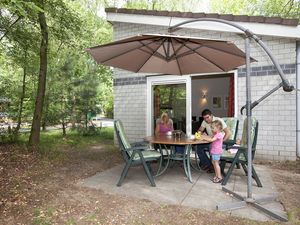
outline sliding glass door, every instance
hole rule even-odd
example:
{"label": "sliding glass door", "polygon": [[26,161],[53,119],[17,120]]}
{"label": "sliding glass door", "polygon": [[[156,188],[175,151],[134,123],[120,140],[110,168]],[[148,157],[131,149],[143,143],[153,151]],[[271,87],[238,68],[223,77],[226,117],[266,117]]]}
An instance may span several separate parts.
{"label": "sliding glass door", "polygon": [[190,123],[191,117],[190,88],[190,77],[188,76],[180,77],[182,76],[164,76],[147,77],[147,135],[152,135],[154,132],[156,121],[160,117],[163,112],[168,112],[174,124],[174,129],[179,129],[187,133],[191,132],[190,131],[190,127],[185,125]]}
{"label": "sliding glass door", "polygon": [[153,85],[153,97],[154,127],[155,129],[155,121],[161,116],[163,112],[167,112],[173,121],[174,129],[182,130],[182,131],[186,132],[186,84],[167,84],[165,85]]}

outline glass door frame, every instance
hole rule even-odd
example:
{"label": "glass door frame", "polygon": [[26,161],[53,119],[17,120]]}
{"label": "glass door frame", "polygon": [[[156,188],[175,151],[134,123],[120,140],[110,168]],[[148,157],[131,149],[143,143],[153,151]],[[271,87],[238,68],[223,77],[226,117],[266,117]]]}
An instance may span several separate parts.
{"label": "glass door frame", "polygon": [[[192,128],[191,126],[192,122],[192,88],[191,84],[193,76],[201,76],[208,75],[225,74],[224,73],[213,73],[199,74],[179,76],[173,75],[151,76],[147,76],[147,89],[146,120],[146,135],[151,136],[154,128],[153,119],[154,112],[153,99],[154,93],[153,95],[154,85],[181,84],[186,84],[186,134],[191,136]],[[229,74],[234,74],[234,116],[237,117],[238,115],[238,71],[236,70],[226,72]]]}
{"label": "glass door frame", "polygon": [[148,76],[147,79],[147,95],[146,116],[146,135],[149,136],[153,135],[153,131],[154,127],[153,120],[154,111],[153,100],[154,95],[153,90],[154,90],[154,86],[158,85],[179,84],[185,84],[186,86],[186,131],[187,135],[191,135],[191,77],[187,75],[185,76],[184,76],[162,75],[164,76]]}

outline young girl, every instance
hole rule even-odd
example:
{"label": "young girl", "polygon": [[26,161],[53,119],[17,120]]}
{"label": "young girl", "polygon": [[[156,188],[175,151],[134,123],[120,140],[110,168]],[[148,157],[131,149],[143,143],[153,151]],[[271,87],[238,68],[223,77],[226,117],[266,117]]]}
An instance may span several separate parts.
{"label": "young girl", "polygon": [[211,180],[215,183],[221,183],[223,179],[221,173],[221,171],[219,163],[222,152],[223,136],[225,136],[221,133],[222,129],[222,123],[219,121],[213,121],[212,124],[213,137],[203,137],[204,140],[211,142],[210,151],[210,152],[215,173],[215,177]]}

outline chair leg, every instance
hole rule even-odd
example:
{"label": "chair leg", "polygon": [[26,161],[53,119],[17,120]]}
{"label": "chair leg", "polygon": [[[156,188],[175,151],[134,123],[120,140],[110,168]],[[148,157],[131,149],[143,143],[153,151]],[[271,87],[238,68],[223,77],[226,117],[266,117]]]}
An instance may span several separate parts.
{"label": "chair leg", "polygon": [[121,186],[122,184],[122,183],[127,175],[129,168],[132,163],[132,159],[131,159],[128,161],[127,162],[122,172],[119,180],[117,184],[117,186]]}
{"label": "chair leg", "polygon": [[153,177],[146,162],[145,162],[144,158],[141,158],[142,163],[147,176],[151,184],[151,186],[155,187],[156,185]]}
{"label": "chair leg", "polygon": [[230,166],[227,173],[226,174],[226,175],[222,182],[222,185],[226,185],[229,179],[236,164],[238,160],[240,154],[238,151],[235,156],[233,161]]}
{"label": "chair leg", "polygon": [[[252,167],[252,177],[256,182],[258,187],[262,187],[261,181],[260,180],[253,166]],[[248,172],[247,167],[245,164],[242,164],[242,166],[245,172],[246,176],[248,176]]]}
{"label": "chair leg", "polygon": [[146,162],[146,164],[148,168],[151,175],[154,176],[154,174],[152,168],[150,164],[150,162]]}
{"label": "chair leg", "polygon": [[244,164],[242,164],[242,167],[247,177],[248,174],[248,171],[246,165]]}
{"label": "chair leg", "polygon": [[253,178],[254,178],[256,182],[258,187],[262,187],[262,185],[260,180],[253,166],[252,167],[252,172]]}

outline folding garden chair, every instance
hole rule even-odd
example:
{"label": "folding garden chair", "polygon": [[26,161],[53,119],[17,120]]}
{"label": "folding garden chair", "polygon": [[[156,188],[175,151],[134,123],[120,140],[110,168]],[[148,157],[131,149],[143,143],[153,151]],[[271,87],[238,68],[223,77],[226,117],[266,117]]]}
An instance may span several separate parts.
{"label": "folding garden chair", "polygon": [[[247,153],[247,119],[244,120],[242,137],[240,146],[234,146],[229,148],[237,149],[237,152],[234,154],[232,154],[228,151],[224,151],[221,157],[221,169],[224,174],[224,170],[226,163],[231,163],[231,164],[222,183],[222,185],[226,185],[231,175],[234,168],[237,163],[241,164],[247,176],[248,172],[248,170],[247,166],[248,162]],[[254,119],[252,116],[251,127],[251,131],[252,153],[252,159],[253,161],[255,155],[256,147],[258,132],[258,122],[255,117]],[[252,166],[252,175],[256,182],[258,187],[262,187],[262,185],[253,165]]]}
{"label": "folding garden chair", "polygon": [[[149,180],[152,186],[156,186],[154,179],[154,177],[160,175],[161,168],[162,164],[162,154],[156,150],[150,149],[146,146],[132,146],[129,142],[125,134],[125,131],[121,121],[116,119],[114,122],[114,126],[119,145],[122,155],[125,161],[125,166],[123,170],[117,186],[121,186],[122,183],[127,175],[128,171],[131,166],[137,166],[142,165]],[[157,172],[153,177],[152,170],[150,166],[150,162],[158,162],[158,168]]]}
{"label": "folding garden chair", "polygon": [[224,141],[223,143],[226,147],[227,150],[229,145],[230,147],[236,143],[236,137],[237,137],[239,121],[238,118],[234,117],[224,117],[221,119],[223,119],[231,133],[231,135],[228,140]]}

